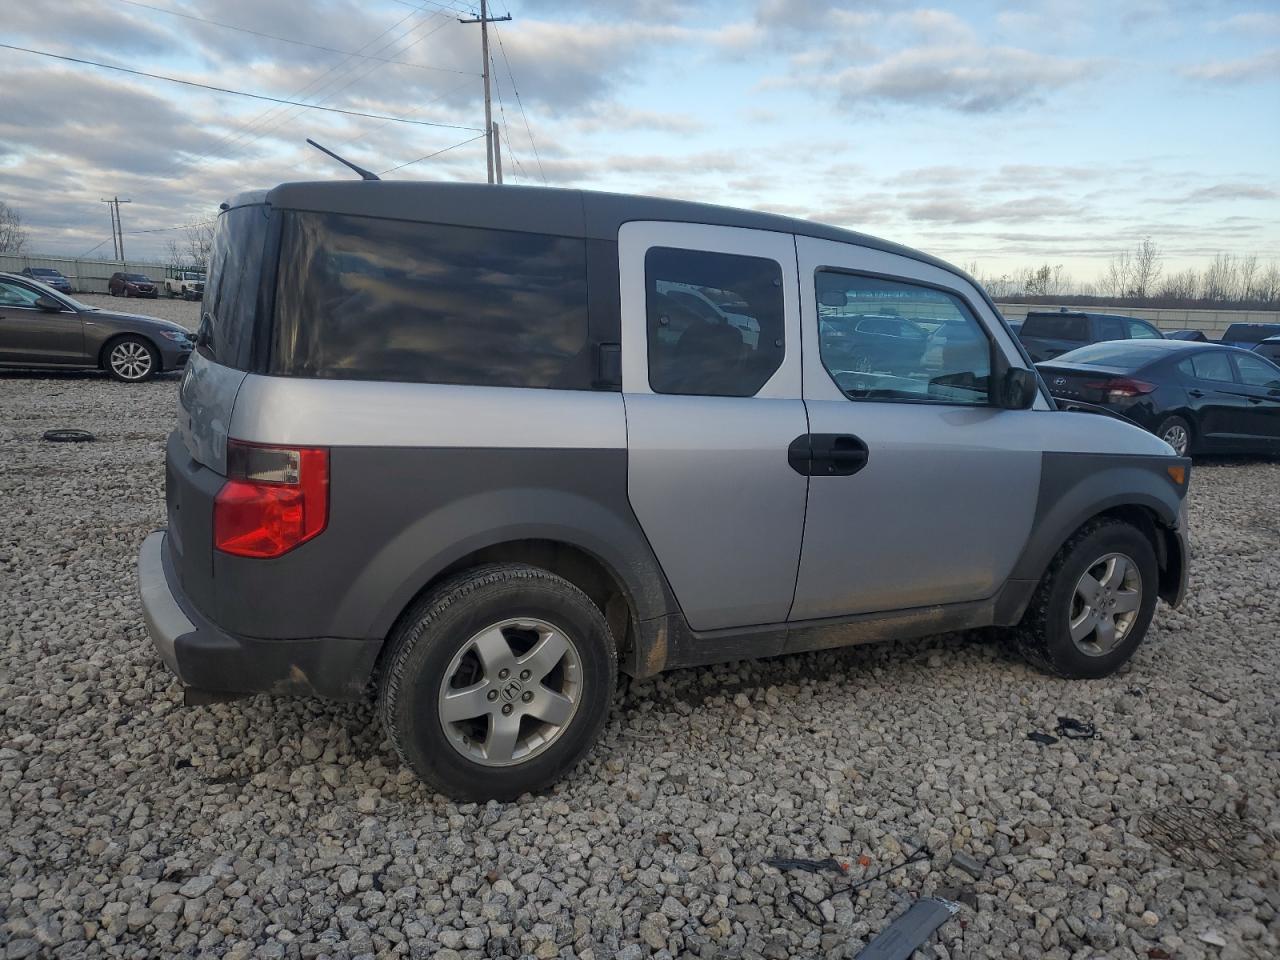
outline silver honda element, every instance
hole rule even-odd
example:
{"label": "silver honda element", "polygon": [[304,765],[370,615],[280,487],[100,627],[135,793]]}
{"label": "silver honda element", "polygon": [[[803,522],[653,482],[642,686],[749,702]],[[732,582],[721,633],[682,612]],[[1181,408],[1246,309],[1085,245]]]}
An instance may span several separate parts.
{"label": "silver honda element", "polygon": [[168,528],[146,539],[139,560],[143,608],[157,651],[197,703],[255,691],[359,699],[374,684],[387,734],[401,757],[429,785],[458,798],[509,798],[551,784],[587,753],[606,720],[619,670],[640,678],[673,668],[979,627],[1002,627],[1036,666],[1062,677],[1101,677],[1120,667],[1144,638],[1158,599],[1179,603],[1188,573],[1183,509],[1190,464],[1152,435],[1116,417],[1058,410],[986,292],[964,273],[927,255],[853,232],[787,218],[697,204],[556,189],[406,182],[289,183],[223,205],[198,333],[167,451]]}

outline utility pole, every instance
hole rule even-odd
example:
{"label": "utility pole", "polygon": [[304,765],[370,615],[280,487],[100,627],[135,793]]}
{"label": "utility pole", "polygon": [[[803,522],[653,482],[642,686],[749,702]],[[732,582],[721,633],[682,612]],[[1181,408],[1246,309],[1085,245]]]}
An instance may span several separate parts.
{"label": "utility pole", "polygon": [[130,203],[129,199],[122,200],[117,196],[111,199],[102,199],[101,202],[108,204],[111,215],[113,247],[116,259],[123,262],[124,258],[124,247],[122,226],[119,207],[120,203]]}
{"label": "utility pole", "polygon": [[492,134],[494,169],[497,184],[502,185],[503,179],[501,157],[501,141],[499,125],[496,121],[493,121],[491,126]]}
{"label": "utility pole", "polygon": [[501,17],[488,17],[487,0],[480,0],[480,16],[473,18],[458,18],[459,22],[464,24],[479,23],[481,28],[483,66],[482,75],[483,79],[487,173],[487,182],[491,184],[495,183],[494,125],[492,119],[490,77],[490,61],[487,23],[509,21],[513,18],[508,14]]}

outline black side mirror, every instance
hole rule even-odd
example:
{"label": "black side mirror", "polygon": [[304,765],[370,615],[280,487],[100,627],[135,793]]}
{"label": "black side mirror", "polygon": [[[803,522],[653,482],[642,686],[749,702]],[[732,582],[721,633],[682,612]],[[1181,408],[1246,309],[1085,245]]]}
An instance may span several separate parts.
{"label": "black side mirror", "polygon": [[61,312],[65,309],[62,303],[46,295],[41,295],[35,302],[35,306],[41,310],[48,312]]}
{"label": "black side mirror", "polygon": [[1032,407],[1039,392],[1038,376],[1034,370],[1012,367],[1006,370],[1000,386],[999,404],[1002,408],[1020,410]]}

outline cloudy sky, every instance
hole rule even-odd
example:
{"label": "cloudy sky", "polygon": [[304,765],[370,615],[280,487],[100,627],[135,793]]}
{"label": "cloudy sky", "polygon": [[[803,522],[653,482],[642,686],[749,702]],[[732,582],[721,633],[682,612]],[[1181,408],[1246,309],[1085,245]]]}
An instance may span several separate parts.
{"label": "cloudy sky", "polygon": [[[1171,267],[1201,263],[1219,251],[1280,258],[1280,4],[1275,0],[1035,0],[914,5],[887,1],[758,0],[754,3],[700,3],[695,0],[495,0],[496,13],[512,13],[494,45],[495,118],[504,123],[507,181],[657,194],[774,210],[861,229],[994,273],[1047,260],[1088,279],[1113,252],[1149,235],[1165,249]],[[71,255],[110,252],[107,195],[132,199],[124,214],[130,255],[159,254],[176,225],[210,218],[228,194],[293,179],[341,177],[347,173],[303,143],[308,135],[378,172],[454,146],[448,152],[395,171],[395,178],[483,180],[482,123],[479,29],[456,21],[467,0],[31,0],[9,4],[0,23],[0,42],[243,91],[415,122],[380,120],[280,105],[0,49],[0,198],[19,207],[31,230],[31,250]]]}

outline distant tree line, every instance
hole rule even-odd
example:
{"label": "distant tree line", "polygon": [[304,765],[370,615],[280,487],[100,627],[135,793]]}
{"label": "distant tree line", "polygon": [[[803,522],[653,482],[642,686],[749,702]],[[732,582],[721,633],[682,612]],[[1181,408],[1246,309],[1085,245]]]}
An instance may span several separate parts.
{"label": "distant tree line", "polygon": [[1150,238],[1140,241],[1132,251],[1126,250],[1113,255],[1096,281],[1077,281],[1059,265],[1047,263],[1001,275],[984,274],[973,261],[968,270],[997,301],[1024,303],[1055,303],[1079,305],[1118,305],[1159,308],[1280,309],[1280,262],[1273,260],[1264,265],[1256,254],[1243,256],[1219,252],[1204,269],[1189,268],[1176,272],[1165,273],[1161,248]]}

